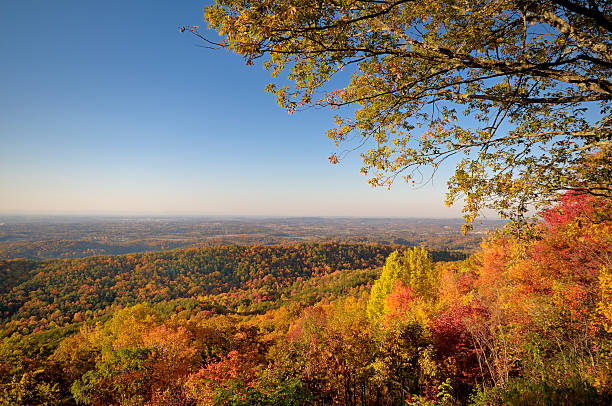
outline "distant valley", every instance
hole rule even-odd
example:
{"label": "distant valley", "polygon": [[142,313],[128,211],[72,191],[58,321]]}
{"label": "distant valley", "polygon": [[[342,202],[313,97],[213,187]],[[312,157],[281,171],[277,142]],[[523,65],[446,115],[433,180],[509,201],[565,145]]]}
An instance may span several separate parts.
{"label": "distant valley", "polygon": [[257,218],[253,217],[233,218],[211,218],[73,217],[4,217],[0,219],[0,259],[23,258],[28,259],[75,258],[102,255],[112,255],[203,246],[230,245],[268,245],[340,241],[357,243],[368,242],[406,246],[417,246],[422,245],[434,250],[454,250],[472,252],[476,249],[487,231],[501,226],[501,221],[484,221],[475,225],[474,230],[465,237],[460,230],[463,221],[459,219],[332,218]]}

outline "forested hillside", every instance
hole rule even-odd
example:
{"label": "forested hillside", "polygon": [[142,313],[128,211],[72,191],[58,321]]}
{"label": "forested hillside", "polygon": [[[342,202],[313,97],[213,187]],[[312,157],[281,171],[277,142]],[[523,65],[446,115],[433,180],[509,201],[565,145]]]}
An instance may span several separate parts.
{"label": "forested hillside", "polygon": [[612,263],[611,202],[570,192],[557,206],[548,210],[519,237],[500,232],[484,241],[479,252],[462,261],[436,262],[423,247],[396,251],[382,245],[318,244],[277,247],[223,247],[72,260],[3,262],[2,295],[4,334],[0,348],[0,392],[3,404],[104,405],[460,405],[520,404],[525,405],[608,405],[612,400]]}
{"label": "forested hillside", "polygon": [[[18,260],[0,261],[0,273],[2,280],[0,303],[4,328],[10,332],[28,333],[87,319],[107,313],[115,306],[123,306],[142,302],[157,303],[179,298],[197,298],[223,313],[228,306],[232,311],[243,312],[261,311],[269,306],[270,301],[278,299],[282,293],[296,281],[326,274],[336,270],[368,269],[382,265],[391,248],[387,246],[346,244],[302,244],[290,246],[226,246],[118,256],[105,256],[68,260],[53,260],[41,262]],[[215,299],[206,299],[212,295]]]}

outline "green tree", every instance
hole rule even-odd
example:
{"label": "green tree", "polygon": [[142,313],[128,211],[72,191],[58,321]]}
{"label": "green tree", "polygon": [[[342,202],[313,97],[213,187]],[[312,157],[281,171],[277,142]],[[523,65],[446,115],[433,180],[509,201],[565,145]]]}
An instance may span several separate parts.
{"label": "green tree", "polygon": [[431,297],[435,295],[434,291],[437,279],[437,274],[435,266],[429,253],[423,247],[416,247],[412,249],[408,249],[402,253],[395,251],[388,257],[380,277],[374,284],[371,290],[370,296],[367,308],[368,316],[372,319],[379,319],[385,312],[385,299],[394,289],[399,281],[410,287],[417,293],[426,297]]}
{"label": "green tree", "polygon": [[[266,89],[276,95],[279,104],[291,112],[306,106],[324,106],[339,110],[335,126],[327,135],[349,151],[364,145],[362,170],[372,185],[389,187],[398,175],[411,183],[426,182],[449,157],[457,161],[455,174],[448,182],[447,204],[463,201],[467,226],[485,208],[494,209],[507,218],[522,218],[531,205],[543,205],[570,187],[589,193],[611,196],[610,177],[600,177],[602,167],[589,171],[577,171],[593,153],[604,154],[596,163],[610,169],[612,74],[612,4],[604,0],[219,0],[205,9],[205,20],[223,39],[219,42],[212,41],[194,27],[180,29],[194,32],[212,47],[225,48],[244,56],[248,65],[261,56],[274,78],[286,71],[292,86],[270,84]],[[331,155],[331,162],[336,163],[346,152]],[[469,124],[459,119],[462,114],[470,118]],[[355,109],[339,109],[352,104]]]}

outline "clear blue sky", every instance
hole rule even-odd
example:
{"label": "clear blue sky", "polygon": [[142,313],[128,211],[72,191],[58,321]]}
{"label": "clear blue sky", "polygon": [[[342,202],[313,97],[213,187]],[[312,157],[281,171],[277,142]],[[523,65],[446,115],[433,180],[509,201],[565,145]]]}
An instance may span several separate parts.
{"label": "clear blue sky", "polygon": [[458,217],[459,208],[444,208],[445,176],[437,178],[434,185],[416,189],[399,182],[391,191],[371,188],[359,172],[360,162],[356,152],[340,165],[331,166],[327,159],[334,148],[324,133],[333,124],[329,112],[315,110],[289,115],[275,104],[274,97],[263,92],[270,75],[259,65],[247,67],[240,57],[202,48],[196,37],[177,31],[180,25],[204,25],[201,12],[207,1],[51,1],[3,0],[0,7],[0,214],[99,214],[339,216]]}

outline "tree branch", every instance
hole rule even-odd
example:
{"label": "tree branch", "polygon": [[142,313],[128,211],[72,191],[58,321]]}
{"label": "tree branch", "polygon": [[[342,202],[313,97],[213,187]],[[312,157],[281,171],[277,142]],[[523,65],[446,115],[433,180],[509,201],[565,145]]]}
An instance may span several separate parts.
{"label": "tree branch", "polygon": [[612,33],[612,21],[603,13],[599,9],[595,8],[587,8],[577,3],[571,1],[565,0],[552,0],[553,3],[558,5],[568,10],[581,15],[587,17],[591,19],[601,28],[607,31]]}

